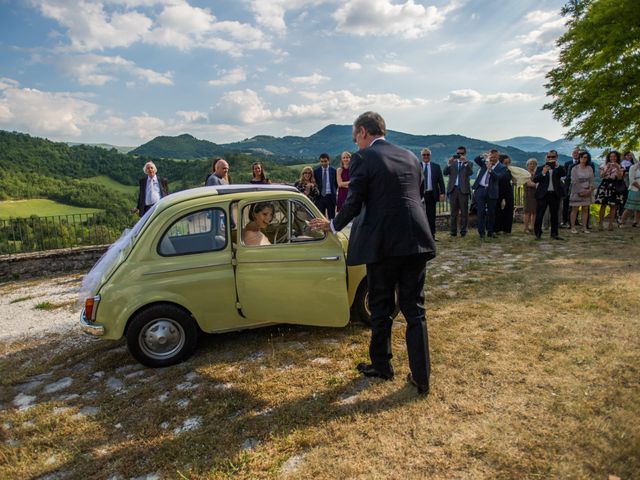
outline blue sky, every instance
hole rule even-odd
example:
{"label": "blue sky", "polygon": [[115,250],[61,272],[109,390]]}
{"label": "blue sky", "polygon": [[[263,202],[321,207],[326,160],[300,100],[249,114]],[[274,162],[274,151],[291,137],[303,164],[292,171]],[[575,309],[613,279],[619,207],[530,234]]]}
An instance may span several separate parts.
{"label": "blue sky", "polygon": [[223,0],[206,2],[194,0],[0,0],[0,129],[25,132],[53,140],[138,145],[160,135],[191,134],[220,144],[258,135],[310,135],[329,123],[350,124],[362,111],[376,110],[386,118],[388,128],[416,134],[460,134],[492,141],[522,135],[544,136],[552,141],[562,136],[563,129],[541,106],[545,103],[544,74],[557,62],[556,40],[566,28],[559,12],[565,1],[556,0]]}

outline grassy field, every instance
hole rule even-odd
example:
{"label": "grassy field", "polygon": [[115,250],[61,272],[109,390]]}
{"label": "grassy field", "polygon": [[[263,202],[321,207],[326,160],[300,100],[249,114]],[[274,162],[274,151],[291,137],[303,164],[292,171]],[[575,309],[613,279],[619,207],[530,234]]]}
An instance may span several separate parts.
{"label": "grassy field", "polygon": [[[431,394],[421,399],[403,380],[408,371],[402,317],[394,323],[395,380],[388,382],[360,379],[354,366],[367,358],[369,331],[356,323],[340,330],[284,326],[204,337],[194,358],[176,367],[153,370],[140,367],[129,356],[123,342],[84,342],[76,335],[0,344],[0,478],[127,478],[157,473],[158,478],[199,479],[336,479],[540,479],[640,478],[640,262],[640,229],[573,235],[564,242],[539,241],[520,233],[481,243],[473,232],[464,239],[440,235],[439,256],[429,264],[426,288],[433,372]],[[0,286],[2,295],[19,288],[19,283]]]}
{"label": "grassy field", "polygon": [[28,217],[32,215],[43,216],[50,216],[80,214],[93,213],[101,211],[100,209],[79,207],[67,205],[46,199],[29,199],[27,200],[14,200],[0,201],[0,219]]}
{"label": "grassy field", "polygon": [[86,182],[88,182],[104,186],[113,190],[115,190],[121,193],[130,194],[137,192],[138,186],[125,185],[114,180],[106,176],[102,175],[85,179]]}

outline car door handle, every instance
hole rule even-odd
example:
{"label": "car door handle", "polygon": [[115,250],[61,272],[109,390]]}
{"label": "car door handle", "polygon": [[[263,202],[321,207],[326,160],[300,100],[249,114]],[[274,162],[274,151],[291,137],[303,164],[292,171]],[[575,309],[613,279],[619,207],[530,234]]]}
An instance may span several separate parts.
{"label": "car door handle", "polygon": [[321,257],[321,260],[326,261],[336,261],[340,259],[340,256],[328,256],[326,257]]}

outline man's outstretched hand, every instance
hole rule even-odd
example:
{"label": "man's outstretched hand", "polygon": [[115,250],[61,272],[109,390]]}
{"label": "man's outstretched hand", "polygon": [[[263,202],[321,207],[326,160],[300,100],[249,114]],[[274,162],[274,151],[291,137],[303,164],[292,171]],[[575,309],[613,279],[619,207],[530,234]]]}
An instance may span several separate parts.
{"label": "man's outstretched hand", "polygon": [[315,218],[311,220],[310,220],[309,224],[312,230],[317,231],[323,231],[327,232],[331,231],[330,222],[330,221],[324,218]]}

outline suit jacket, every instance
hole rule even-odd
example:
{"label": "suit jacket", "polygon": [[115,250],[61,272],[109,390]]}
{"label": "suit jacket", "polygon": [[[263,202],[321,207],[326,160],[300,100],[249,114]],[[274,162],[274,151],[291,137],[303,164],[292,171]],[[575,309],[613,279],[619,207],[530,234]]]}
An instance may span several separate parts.
{"label": "suit jacket", "polygon": [[[329,166],[328,168],[329,182],[332,195],[336,195],[338,187],[337,182],[337,170],[333,167]],[[324,195],[324,186],[322,182],[322,167],[317,167],[314,171],[314,175],[316,183],[320,192],[321,196]]]}
{"label": "suit jacket", "polygon": [[333,221],[334,229],[340,230],[359,214],[352,227],[348,248],[347,264],[352,265],[376,263],[388,257],[403,256],[421,253],[428,253],[430,258],[435,257],[435,244],[431,234],[422,200],[424,188],[423,171],[415,155],[409,151],[391,144],[385,140],[377,140],[370,146],[357,152],[352,156],[350,166],[350,181],[348,195],[342,208]]}
{"label": "suit jacket", "polygon": [[533,182],[538,183],[535,194],[536,198],[540,199],[544,198],[548,191],[550,178],[552,179],[554,191],[557,196],[561,197],[565,196],[565,187],[561,177],[566,176],[566,172],[563,166],[557,165],[554,169],[550,170],[545,176],[542,172],[544,165],[537,168],[533,177]]}
{"label": "suit jacket", "polygon": [[[147,180],[148,176],[139,179],[139,192],[137,204],[137,208],[141,215],[145,208],[146,190]],[[160,188],[160,198],[169,195],[168,184],[168,180],[164,177],[158,177],[159,184]]]}
{"label": "suit jacket", "polygon": [[[433,192],[436,202],[439,201],[439,196],[445,193],[445,187],[441,167],[436,163],[430,160],[429,164],[431,165],[431,180]],[[424,174],[426,164],[423,162],[421,162],[421,166]],[[427,180],[426,175],[424,179],[425,184],[424,187],[426,193],[427,185]]]}
{"label": "suit jacket", "polygon": [[[499,184],[500,180],[506,173],[507,168],[502,164],[498,162],[489,172],[489,176],[487,190],[487,197],[490,199],[498,199],[499,195]],[[480,185],[481,180],[487,171],[486,163],[481,155],[477,157],[473,160],[480,168],[480,170],[473,185],[473,189],[476,190]]]}
{"label": "suit jacket", "polygon": [[[460,170],[459,185],[458,187],[461,193],[465,194],[469,194],[471,190],[470,185],[470,179],[473,169],[471,162],[467,162],[466,168],[460,161],[459,163],[456,159],[452,164],[444,167],[443,173],[449,177],[447,188],[447,193],[451,193],[455,186],[456,179]],[[458,165],[460,163],[460,168]]]}

